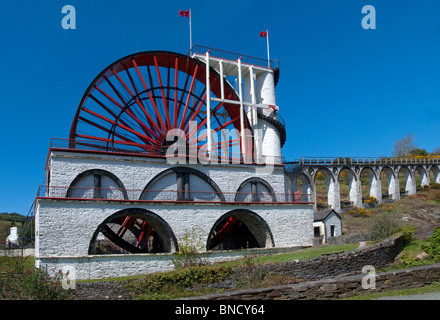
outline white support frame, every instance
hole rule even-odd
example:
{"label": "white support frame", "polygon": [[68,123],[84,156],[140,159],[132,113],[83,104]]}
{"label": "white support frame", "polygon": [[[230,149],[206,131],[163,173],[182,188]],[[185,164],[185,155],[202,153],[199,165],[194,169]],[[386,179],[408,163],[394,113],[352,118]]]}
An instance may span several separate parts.
{"label": "white support frame", "polygon": [[241,57],[237,60],[238,66],[238,87],[240,106],[240,134],[242,145],[243,159],[246,163],[247,158],[246,149],[246,140],[244,126],[244,111],[243,96],[242,79],[241,58]]}
{"label": "white support frame", "polygon": [[[257,126],[257,109],[270,109],[278,111],[279,107],[275,105],[270,105],[262,103],[257,103],[255,83],[255,77],[259,74],[274,71],[269,67],[265,67],[242,63],[241,57],[235,61],[210,56],[210,49],[203,55],[194,53],[192,57],[205,61],[206,67],[206,88],[207,92],[206,96],[207,118],[207,146],[208,158],[211,159],[212,149],[211,122],[211,101],[230,104],[239,106],[240,110],[240,137],[243,153],[243,160],[247,161],[246,147],[247,147],[244,127],[245,117],[245,107],[249,107],[251,115],[250,123],[253,129]],[[237,77],[237,90],[239,97],[239,101],[226,99],[224,93],[224,82],[227,81],[225,76],[225,66],[235,66],[229,75]],[[211,66],[219,72],[221,81],[220,84],[220,98],[215,97],[211,97],[210,86],[210,70]],[[243,96],[243,73],[249,72],[251,92],[251,101],[244,101]]]}
{"label": "white support frame", "polygon": [[209,50],[208,50],[205,55],[206,71],[206,105],[207,127],[207,145],[208,159],[211,159],[212,147],[211,125],[211,109],[210,104],[211,106],[210,84],[210,65]]}

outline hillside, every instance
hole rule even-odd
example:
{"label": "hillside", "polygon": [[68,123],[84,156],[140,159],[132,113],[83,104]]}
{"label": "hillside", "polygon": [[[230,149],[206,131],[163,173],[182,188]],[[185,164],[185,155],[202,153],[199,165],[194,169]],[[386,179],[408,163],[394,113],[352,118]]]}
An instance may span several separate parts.
{"label": "hillside", "polygon": [[14,226],[20,227],[24,216],[17,213],[10,213],[2,212],[4,213],[0,213],[0,247],[4,246],[6,238],[9,235],[10,231],[10,227]]}
{"label": "hillside", "polygon": [[424,240],[431,235],[435,227],[440,225],[440,190],[434,189],[427,189],[429,190],[419,191],[417,194],[405,197],[398,202],[390,203],[386,203],[369,209],[371,212],[368,217],[357,217],[346,214],[343,215],[343,234],[351,233],[368,232],[374,222],[374,218],[386,214],[394,214],[395,219],[402,225],[415,226],[417,227],[415,234],[418,239]]}
{"label": "hillside", "polygon": [[2,212],[4,213],[0,213],[0,221],[6,221],[21,222],[23,218],[25,218],[26,217],[22,215],[14,212],[15,213],[10,213]]}

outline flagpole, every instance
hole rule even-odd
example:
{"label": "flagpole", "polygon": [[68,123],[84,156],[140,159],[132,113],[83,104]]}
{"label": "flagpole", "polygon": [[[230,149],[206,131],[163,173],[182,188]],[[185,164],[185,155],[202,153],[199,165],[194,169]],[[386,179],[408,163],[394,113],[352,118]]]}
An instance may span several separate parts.
{"label": "flagpole", "polygon": [[270,65],[270,61],[269,46],[269,34],[268,30],[266,30],[267,36],[267,51],[268,61],[268,65],[269,69],[271,67]]}
{"label": "flagpole", "polygon": [[191,52],[192,48],[192,29],[191,18],[192,20],[191,7],[189,10],[189,19],[190,35],[190,53],[193,53]]}

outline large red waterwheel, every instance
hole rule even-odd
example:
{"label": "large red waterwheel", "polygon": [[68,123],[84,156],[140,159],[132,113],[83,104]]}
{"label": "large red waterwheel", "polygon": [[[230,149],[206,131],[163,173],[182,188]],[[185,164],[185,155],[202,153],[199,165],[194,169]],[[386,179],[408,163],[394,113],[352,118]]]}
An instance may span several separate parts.
{"label": "large red waterwheel", "polygon": [[[86,143],[90,145],[103,145],[108,149],[124,146],[138,152],[154,154],[163,154],[165,149],[174,142],[166,141],[166,136],[170,129],[180,129],[185,135],[186,141],[195,143],[197,149],[206,148],[207,126],[206,93],[206,65],[202,61],[177,53],[158,51],[152,51],[129,55],[113,63],[103,70],[92,82],[83,96],[72,124],[70,135],[72,148]],[[231,129],[240,130],[240,105],[216,101],[211,101],[211,129],[218,136],[212,147],[213,152],[220,155],[223,148],[227,148],[229,155],[241,156],[245,150],[241,149],[240,136]],[[212,68],[210,74],[210,95],[217,98],[221,96],[221,82],[219,74]],[[224,98],[228,100],[239,101],[236,92],[224,78]],[[234,134],[225,140],[221,133],[223,128]],[[251,140],[246,144],[247,154],[253,149]],[[249,128],[249,122],[244,118],[244,128]]]}

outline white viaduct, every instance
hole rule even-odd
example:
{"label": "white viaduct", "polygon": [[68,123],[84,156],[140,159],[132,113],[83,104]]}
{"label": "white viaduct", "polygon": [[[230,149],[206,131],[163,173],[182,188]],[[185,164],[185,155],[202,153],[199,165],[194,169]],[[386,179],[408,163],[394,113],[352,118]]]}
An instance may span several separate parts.
{"label": "white viaduct", "polygon": [[[352,206],[363,207],[361,176],[365,172],[369,179],[368,195],[376,198],[380,204],[386,198],[396,201],[401,200],[401,195],[411,195],[416,193],[418,187],[429,186],[430,182],[430,173],[432,172],[435,183],[440,183],[440,159],[386,158],[303,158],[286,163],[285,171],[292,180],[292,190],[309,195],[309,201],[313,202],[316,210],[318,205],[316,187],[316,177],[318,172],[322,173],[326,180],[328,206],[337,211],[341,210],[340,176],[343,171],[348,178],[349,190],[349,199]],[[383,194],[382,183],[387,183],[387,193]],[[399,183],[399,174],[404,176],[403,186]],[[420,176],[419,185],[416,184],[416,174]],[[387,177],[381,179],[381,175]]]}

